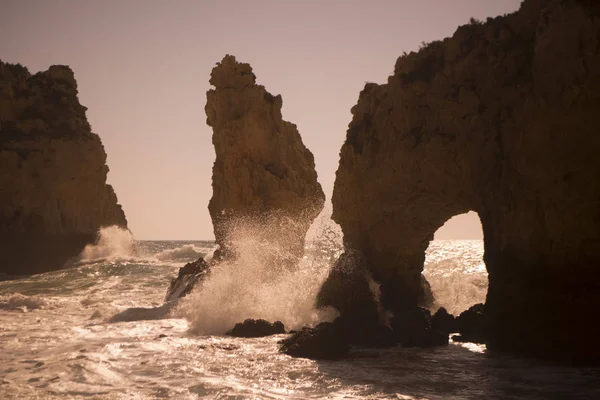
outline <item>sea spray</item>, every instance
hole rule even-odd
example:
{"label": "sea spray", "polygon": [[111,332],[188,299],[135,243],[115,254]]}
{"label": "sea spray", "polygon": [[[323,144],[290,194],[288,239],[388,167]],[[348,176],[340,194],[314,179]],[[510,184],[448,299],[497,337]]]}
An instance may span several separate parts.
{"label": "sea spray", "polygon": [[134,255],[135,245],[135,241],[131,232],[127,229],[116,226],[105,227],[100,229],[96,243],[88,245],[84,248],[79,257],[80,261],[86,261],[112,259],[129,257]]}
{"label": "sea spray", "polygon": [[237,323],[248,318],[261,318],[271,321],[281,320],[288,329],[296,329],[304,325],[313,325],[319,322],[333,319],[336,315],[335,310],[316,310],[314,305],[317,293],[331,266],[341,249],[341,231],[326,214],[322,214],[315,222],[307,235],[305,254],[299,261],[295,268],[274,264],[274,260],[288,259],[288,252],[264,238],[268,236],[269,224],[246,221],[239,221],[229,233],[229,239],[236,256],[234,260],[225,260],[214,264],[210,274],[200,287],[183,299],[175,314],[187,316],[191,323],[190,330],[198,334],[223,334]]}

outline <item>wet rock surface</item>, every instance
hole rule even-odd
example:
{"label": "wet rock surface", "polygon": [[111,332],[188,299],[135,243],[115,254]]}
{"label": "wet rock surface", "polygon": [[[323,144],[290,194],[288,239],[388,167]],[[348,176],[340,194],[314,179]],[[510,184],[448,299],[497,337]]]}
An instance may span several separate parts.
{"label": "wet rock surface", "polygon": [[197,260],[187,264],[179,269],[178,276],[172,279],[168,289],[165,301],[173,301],[178,299],[184,297],[192,291],[196,285],[207,277],[209,272],[209,266],[202,257]]}
{"label": "wet rock surface", "polygon": [[99,136],[92,131],[86,117],[86,108],[79,103],[76,79],[68,66],[53,65],[47,71],[31,74],[24,66],[0,62],[0,272],[10,274],[30,274],[59,269],[71,258],[77,256],[86,245],[92,243],[101,227],[115,225],[126,228],[127,221],[113,189],[106,181],[108,170],[105,151]]}
{"label": "wet rock surface", "polygon": [[331,360],[342,359],[348,356],[350,347],[343,333],[338,325],[333,323],[322,323],[313,328],[305,327],[290,337],[281,341],[280,351],[290,356],[320,360]]}
{"label": "wet rock surface", "polygon": [[262,337],[285,333],[285,329],[283,324],[280,320],[273,323],[267,321],[263,319],[247,319],[241,323],[237,323],[234,328],[226,333],[230,336],[252,338],[250,337]]}

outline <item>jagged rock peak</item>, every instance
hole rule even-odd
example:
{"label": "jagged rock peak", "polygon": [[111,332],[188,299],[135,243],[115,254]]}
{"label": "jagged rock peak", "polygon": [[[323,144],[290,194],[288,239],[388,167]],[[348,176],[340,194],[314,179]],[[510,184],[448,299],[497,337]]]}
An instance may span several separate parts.
{"label": "jagged rock peak", "polygon": [[211,73],[211,77],[209,83],[217,89],[232,88],[243,88],[249,86],[255,85],[256,78],[249,63],[241,63],[237,62],[235,56],[231,55],[226,55],[221,62],[214,67]]}

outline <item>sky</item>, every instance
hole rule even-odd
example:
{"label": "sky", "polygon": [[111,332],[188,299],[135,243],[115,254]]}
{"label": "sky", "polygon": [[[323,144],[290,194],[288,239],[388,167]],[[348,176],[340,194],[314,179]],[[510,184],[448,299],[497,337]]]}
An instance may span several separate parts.
{"label": "sky", "polygon": [[[366,82],[385,83],[392,73],[396,59],[405,51],[417,50],[420,44],[451,36],[459,25],[467,23],[471,17],[482,19],[515,11],[522,0],[304,0],[300,1],[102,0],[0,0],[0,59],[6,62],[21,63],[34,73],[56,64],[68,65],[74,70],[78,85],[80,102],[88,108],[87,115],[93,131],[101,137],[108,156],[108,183],[112,184],[125,211],[130,228],[137,239],[213,239],[212,225],[207,207],[211,194],[211,174],[215,155],[204,111],[211,69],[226,54],[234,54],[239,61],[250,63],[259,83],[274,95],[283,95],[283,118],[296,124],[305,144],[314,154],[319,180],[330,199],[341,148],[351,116],[350,111]],[[451,219],[436,235],[436,239],[478,239],[482,237],[480,223],[475,212]]]}

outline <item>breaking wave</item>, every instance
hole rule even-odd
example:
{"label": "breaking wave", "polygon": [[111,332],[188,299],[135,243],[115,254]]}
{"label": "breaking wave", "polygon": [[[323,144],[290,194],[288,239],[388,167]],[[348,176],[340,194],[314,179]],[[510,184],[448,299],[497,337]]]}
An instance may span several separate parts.
{"label": "breaking wave", "polygon": [[195,246],[191,244],[187,244],[177,248],[165,250],[157,254],[155,258],[160,261],[175,262],[183,262],[194,261],[201,257],[205,257],[206,253],[205,249],[200,248]]}
{"label": "breaking wave", "polygon": [[336,315],[334,310],[316,310],[314,302],[317,294],[330,269],[332,260],[336,257],[341,247],[341,236],[335,236],[336,228],[328,215],[322,214],[313,225],[311,233],[307,236],[306,253],[296,268],[282,268],[271,261],[287,257],[285,250],[272,243],[262,240],[263,232],[270,229],[268,223],[239,222],[229,235],[237,257],[234,261],[225,261],[214,265],[209,276],[199,288],[183,299],[176,312],[185,316],[191,322],[190,331],[197,334],[223,334],[237,323],[248,318],[261,318],[271,321],[281,320],[289,330],[326,320],[330,320]]}

